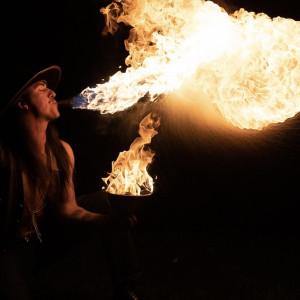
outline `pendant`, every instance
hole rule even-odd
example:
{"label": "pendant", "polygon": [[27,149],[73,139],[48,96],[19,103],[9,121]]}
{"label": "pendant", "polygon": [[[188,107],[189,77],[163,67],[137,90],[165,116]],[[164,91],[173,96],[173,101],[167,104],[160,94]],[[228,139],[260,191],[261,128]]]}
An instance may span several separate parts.
{"label": "pendant", "polygon": [[41,234],[40,232],[36,221],[35,212],[33,212],[32,215],[32,223],[38,239],[39,239],[40,243],[42,243]]}

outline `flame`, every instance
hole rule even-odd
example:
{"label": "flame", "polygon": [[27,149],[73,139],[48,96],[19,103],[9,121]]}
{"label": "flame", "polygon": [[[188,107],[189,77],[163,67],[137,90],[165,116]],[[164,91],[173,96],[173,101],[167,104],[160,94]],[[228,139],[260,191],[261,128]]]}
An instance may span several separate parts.
{"label": "flame", "polygon": [[139,195],[150,194],[153,192],[154,182],[152,178],[147,171],[149,165],[152,161],[155,154],[150,148],[147,149],[146,145],[151,143],[151,139],[158,133],[155,129],[160,126],[160,117],[153,113],[149,113],[139,124],[139,133],[140,137],[137,137],[130,146],[129,150],[127,151],[120,152],[117,160],[112,162],[112,170],[108,177],[102,179],[106,185],[105,191],[113,194],[128,195]]}
{"label": "flame", "polygon": [[159,95],[172,93],[187,83],[197,90],[205,93],[224,119],[235,126],[243,128],[261,129],[271,123],[282,122],[298,113],[300,108],[300,21],[281,17],[271,18],[263,13],[257,14],[240,9],[230,15],[218,5],[210,1],[198,0],[154,0],[150,1],[116,0],[100,10],[107,22],[103,34],[114,33],[121,22],[131,27],[129,37],[124,44],[129,53],[125,61],[127,68],[125,72],[120,71],[111,76],[107,82],[83,90],[79,96],[83,99],[76,108],[98,110],[102,113],[112,113],[126,109],[136,103],[139,99],[147,94],[151,101],[156,101]]}

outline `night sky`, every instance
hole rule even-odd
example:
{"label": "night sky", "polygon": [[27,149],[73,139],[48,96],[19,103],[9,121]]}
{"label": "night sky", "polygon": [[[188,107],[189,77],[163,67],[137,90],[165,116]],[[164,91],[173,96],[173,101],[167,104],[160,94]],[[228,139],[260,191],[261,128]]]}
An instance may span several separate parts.
{"label": "night sky", "polygon": [[[162,124],[158,134],[153,141],[153,147],[156,152],[155,160],[151,169],[157,178],[155,200],[150,214],[156,216],[158,221],[164,219],[178,224],[178,216],[187,223],[193,226],[199,222],[211,222],[216,226],[222,223],[244,225],[249,223],[292,230],[298,224],[300,164],[299,154],[300,138],[299,134],[300,122],[298,115],[281,124],[275,124],[260,132],[252,130],[236,130],[228,131],[214,128],[213,124],[198,122],[197,117],[164,102],[150,103],[146,102],[140,103],[126,111],[110,115],[102,115],[93,111],[74,110],[68,107],[61,108],[61,117],[57,122],[62,138],[71,144],[75,153],[77,177],[76,183],[78,195],[98,191],[102,185],[101,177],[105,177],[111,166],[111,161],[116,159],[119,152],[127,149],[137,134],[138,123],[147,112],[155,110],[162,114]],[[104,18],[98,9],[108,5],[111,1],[86,0],[82,1],[40,0],[38,1],[10,1],[6,10],[2,9],[4,24],[2,28],[2,39],[5,85],[12,88],[14,84],[13,73],[25,67],[43,68],[53,64],[60,65],[64,71],[57,92],[57,100],[73,97],[85,88],[113,75],[121,66],[125,70],[125,60],[127,53],[124,48],[124,41],[129,31],[123,27],[113,36],[100,35],[104,25]],[[243,7],[248,11],[263,12],[272,17],[280,16],[300,20],[299,10],[295,8],[293,1],[286,0],[280,4],[276,1],[245,1],[231,0],[230,4],[223,5],[228,10]]]}

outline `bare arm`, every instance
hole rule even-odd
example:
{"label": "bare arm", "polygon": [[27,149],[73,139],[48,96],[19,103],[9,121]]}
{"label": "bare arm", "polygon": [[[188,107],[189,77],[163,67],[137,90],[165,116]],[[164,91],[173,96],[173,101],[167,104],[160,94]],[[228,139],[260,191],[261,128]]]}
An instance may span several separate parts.
{"label": "bare arm", "polygon": [[92,223],[101,225],[106,226],[104,225],[110,224],[119,223],[119,225],[126,223],[131,227],[136,225],[137,221],[136,217],[133,215],[127,216],[123,216],[117,219],[115,215],[106,215],[98,213],[94,213],[87,210],[77,205],[74,186],[73,179],[73,174],[75,162],[74,154],[72,149],[70,145],[62,140],[63,145],[65,148],[69,156],[71,164],[71,170],[69,179],[69,183],[66,185],[63,204],[60,208],[60,213],[66,217],[86,223]]}
{"label": "bare arm", "polygon": [[75,162],[74,154],[72,149],[70,145],[62,140],[62,143],[69,156],[71,164],[71,169],[70,176],[65,188],[63,204],[60,208],[60,213],[64,216],[68,218],[73,219],[87,223],[95,223],[101,225],[107,224],[110,220],[110,216],[102,214],[90,212],[83,208],[77,205],[74,187],[73,178],[73,174]]}

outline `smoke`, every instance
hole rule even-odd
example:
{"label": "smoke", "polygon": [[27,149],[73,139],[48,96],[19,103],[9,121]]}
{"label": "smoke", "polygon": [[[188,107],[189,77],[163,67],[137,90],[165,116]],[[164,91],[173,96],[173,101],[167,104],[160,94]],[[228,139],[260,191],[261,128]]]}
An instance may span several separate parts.
{"label": "smoke", "polygon": [[72,107],[77,100],[76,99],[78,98],[78,102],[80,97],[79,96],[77,97],[64,99],[62,100],[60,100],[57,102],[59,106],[68,106]]}

